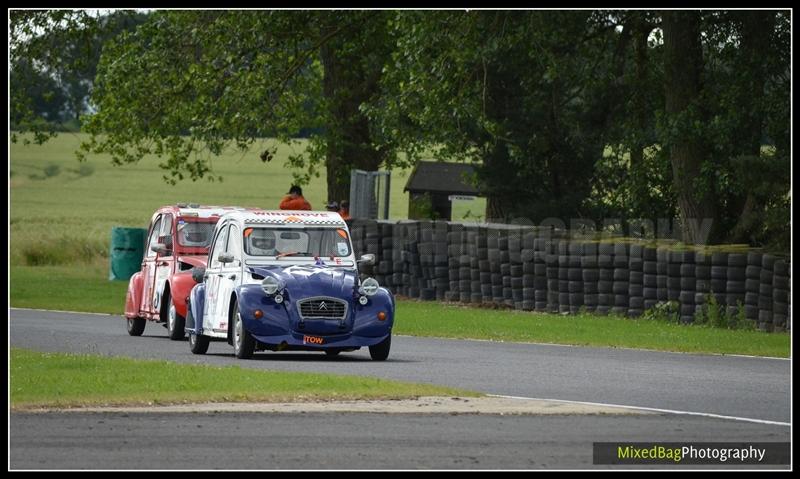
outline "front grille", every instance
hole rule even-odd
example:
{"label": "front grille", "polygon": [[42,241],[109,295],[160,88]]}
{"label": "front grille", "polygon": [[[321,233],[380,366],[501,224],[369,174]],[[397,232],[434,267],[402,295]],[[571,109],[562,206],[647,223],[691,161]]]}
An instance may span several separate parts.
{"label": "front grille", "polygon": [[305,320],[312,319],[324,319],[341,320],[346,317],[348,304],[346,302],[336,298],[328,297],[317,297],[299,301],[300,311],[301,318]]}

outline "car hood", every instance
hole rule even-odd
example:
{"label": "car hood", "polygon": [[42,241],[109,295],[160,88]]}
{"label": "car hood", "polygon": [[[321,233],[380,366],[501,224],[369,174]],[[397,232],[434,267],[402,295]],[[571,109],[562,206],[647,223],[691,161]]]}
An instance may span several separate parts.
{"label": "car hood", "polygon": [[337,268],[311,265],[295,265],[286,267],[275,266],[255,267],[250,267],[251,271],[262,276],[273,276],[283,283],[291,299],[298,299],[315,296],[330,296],[349,300],[354,298],[359,280],[355,271]]}

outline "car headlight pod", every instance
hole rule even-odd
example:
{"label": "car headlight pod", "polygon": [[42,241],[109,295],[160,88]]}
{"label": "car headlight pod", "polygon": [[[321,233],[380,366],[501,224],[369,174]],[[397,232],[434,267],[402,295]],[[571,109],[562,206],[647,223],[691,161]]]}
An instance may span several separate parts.
{"label": "car headlight pod", "polygon": [[272,295],[278,292],[281,288],[281,282],[277,279],[271,276],[267,276],[262,282],[262,288],[267,295]]}
{"label": "car headlight pod", "polygon": [[360,289],[361,293],[367,296],[372,296],[376,294],[378,290],[379,286],[378,281],[373,278],[366,278],[362,283]]}

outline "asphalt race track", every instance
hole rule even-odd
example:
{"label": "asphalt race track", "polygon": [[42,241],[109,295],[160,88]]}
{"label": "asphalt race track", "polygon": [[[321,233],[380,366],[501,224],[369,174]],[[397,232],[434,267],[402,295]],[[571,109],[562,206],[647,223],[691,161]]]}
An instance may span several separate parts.
{"label": "asphalt race track", "polygon": [[[609,467],[592,465],[592,443],[624,441],[790,441],[790,360],[685,354],[633,350],[529,344],[395,337],[387,362],[372,362],[366,349],[330,358],[323,354],[260,352],[251,361],[237,361],[226,342],[213,342],[206,356],[191,355],[186,341],[170,342],[162,325],[149,322],[142,337],[128,337],[122,317],[116,316],[10,309],[10,346],[45,351],[79,352],[220,365],[237,365],[259,369],[351,374],[453,386],[501,395],[614,404],[680,412],[625,416],[587,415],[544,416],[363,414],[351,413],[300,414],[232,413],[94,413],[82,412],[12,413],[10,420],[10,469],[261,469],[466,468],[477,469],[578,468]],[[735,463],[715,467],[745,467]]]}

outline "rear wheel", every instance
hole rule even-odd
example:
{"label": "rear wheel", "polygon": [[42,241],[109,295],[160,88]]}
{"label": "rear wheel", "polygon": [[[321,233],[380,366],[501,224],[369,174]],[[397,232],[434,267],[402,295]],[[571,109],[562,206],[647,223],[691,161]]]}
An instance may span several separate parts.
{"label": "rear wheel", "polygon": [[167,326],[169,338],[173,340],[182,340],[185,336],[185,318],[177,313],[174,303],[168,298],[170,300],[167,318]]}
{"label": "rear wheel", "polygon": [[126,324],[127,328],[128,334],[132,336],[141,336],[144,330],[146,325],[146,320],[143,318],[137,317],[135,318],[127,318]]}
{"label": "rear wheel", "polygon": [[234,354],[239,359],[249,359],[252,357],[255,350],[255,340],[249,332],[244,327],[240,312],[238,307],[238,303],[236,303],[233,312],[233,319],[234,323],[233,338]]}
{"label": "rear wheel", "polygon": [[387,359],[390,351],[391,341],[391,334],[386,339],[375,345],[369,347],[370,356],[374,360],[378,361],[382,361]]}

